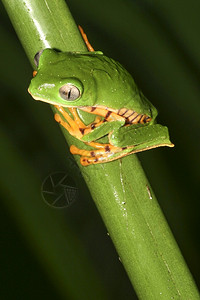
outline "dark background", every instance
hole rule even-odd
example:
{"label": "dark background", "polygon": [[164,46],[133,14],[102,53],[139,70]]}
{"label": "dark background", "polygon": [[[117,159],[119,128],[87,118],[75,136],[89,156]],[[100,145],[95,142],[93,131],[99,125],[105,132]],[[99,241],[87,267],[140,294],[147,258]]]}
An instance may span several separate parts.
{"label": "dark background", "polygon": [[[2,4],[0,2],[1,62],[1,74],[0,78],[1,94],[0,154],[1,158],[0,173],[0,194],[1,200],[0,218],[1,246],[0,265],[1,299],[63,299],[85,299],[81,293],[77,297],[77,290],[80,285],[79,276],[74,275],[75,281],[68,284],[69,294],[61,288],[52,275],[56,268],[49,267],[44,258],[45,254],[40,250],[40,242],[36,240],[33,232],[39,224],[44,232],[49,230],[48,225],[52,219],[53,226],[61,218],[63,231],[73,237],[71,241],[66,237],[66,242],[77,251],[76,255],[82,257],[84,252],[84,265],[79,266],[90,284],[91,270],[104,298],[120,300],[125,299],[137,299],[111,242],[79,172],[68,151],[63,137],[53,117],[49,105],[33,101],[26,91],[32,76],[32,69],[18,40]],[[200,127],[200,40],[199,36],[200,20],[200,2],[193,0],[189,1],[123,0],[111,1],[68,0],[68,4],[77,24],[81,24],[94,48],[119,61],[128,69],[143,92],[159,111],[158,122],[168,126],[172,141],[175,145],[174,149],[162,148],[138,154],[141,161],[186,261],[198,285],[200,276],[199,265],[200,242],[199,235],[199,212]],[[59,210],[49,207],[42,199],[40,191],[43,182],[48,175],[62,170],[70,175],[79,191],[75,201],[67,208]],[[74,264],[68,252],[56,254],[71,261],[71,269]],[[30,218],[29,201],[34,203]],[[56,241],[56,233],[52,232],[52,242]],[[91,284],[91,290],[95,293],[95,285]],[[33,182],[34,191],[29,189]],[[44,215],[39,217],[42,211]]]}

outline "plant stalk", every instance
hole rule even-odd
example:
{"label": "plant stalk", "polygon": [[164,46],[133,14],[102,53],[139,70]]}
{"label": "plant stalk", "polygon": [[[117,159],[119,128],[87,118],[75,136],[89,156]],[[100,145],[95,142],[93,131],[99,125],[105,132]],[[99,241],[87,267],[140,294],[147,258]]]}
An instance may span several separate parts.
{"label": "plant stalk", "polygon": [[[88,167],[82,167],[79,162],[79,158],[75,157],[97,207],[103,219],[112,240],[137,294],[140,299],[199,299],[199,295],[191,275],[163,215],[148,181],[138,160],[136,155],[131,155],[116,161],[104,164],[92,165]],[[85,51],[86,47],[68,8],[63,0],[33,0],[2,0],[32,66],[34,56],[41,48],[54,48],[64,51]],[[70,136],[66,130],[62,129],[68,144],[74,144],[80,147],[81,143]],[[88,122],[88,115],[83,115],[83,121]]]}

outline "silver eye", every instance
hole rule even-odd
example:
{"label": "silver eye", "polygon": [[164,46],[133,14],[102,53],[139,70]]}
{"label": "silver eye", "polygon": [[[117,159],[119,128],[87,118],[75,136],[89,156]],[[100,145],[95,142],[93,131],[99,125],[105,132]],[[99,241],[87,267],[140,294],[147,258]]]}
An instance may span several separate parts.
{"label": "silver eye", "polygon": [[59,90],[59,93],[61,97],[65,100],[72,101],[77,99],[78,97],[79,99],[80,94],[80,90],[75,86],[71,84],[67,84],[63,85]]}
{"label": "silver eye", "polygon": [[44,49],[42,50],[39,51],[39,53],[38,51],[34,57],[34,62],[37,68],[38,68],[39,64],[39,60],[42,53],[43,53]]}

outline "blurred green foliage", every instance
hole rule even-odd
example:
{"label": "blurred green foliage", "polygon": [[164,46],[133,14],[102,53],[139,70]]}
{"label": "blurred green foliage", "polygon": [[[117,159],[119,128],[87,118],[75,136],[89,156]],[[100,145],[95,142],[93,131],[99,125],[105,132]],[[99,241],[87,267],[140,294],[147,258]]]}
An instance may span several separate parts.
{"label": "blurred green foliage", "polygon": [[[29,200],[22,191],[33,182],[38,195],[34,209],[36,224],[38,215],[44,210],[51,211],[44,215],[44,235],[48,229],[48,214],[53,214],[53,218],[62,220],[61,227],[69,236],[77,255],[84,258],[85,263],[79,268],[84,268],[85,276],[90,281],[88,272],[93,272],[99,291],[109,299],[134,299],[132,288],[101,220],[80,174],[68,150],[58,126],[54,121],[50,107],[45,104],[36,102],[28,95],[27,90],[32,74],[32,70],[1,3],[0,31],[1,35],[1,122],[0,126],[1,144],[0,150],[1,162],[0,190],[1,202],[1,284],[3,288],[0,293],[1,299],[44,299],[62,299],[57,283],[53,284],[52,267],[50,268],[42,262],[35,242],[30,234],[28,227],[24,229],[23,212],[18,211],[27,204]],[[158,109],[160,123],[168,126],[172,141],[175,145],[174,149],[157,149],[139,154],[140,159],[183,254],[198,285],[200,276],[199,263],[200,244],[199,235],[199,211],[200,127],[199,123],[200,115],[200,41],[199,36],[200,20],[199,15],[200,3],[194,0],[188,1],[176,0],[172,1],[140,0],[91,1],[69,0],[68,4],[77,23],[82,25],[95,49],[99,50],[119,61],[128,69],[143,92]],[[79,197],[71,206],[60,211],[49,208],[43,201],[39,192],[45,176],[57,171],[65,171],[76,179],[79,190]],[[69,294],[65,299],[83,299],[80,289],[80,298],[74,290],[80,285],[81,276],[75,274],[73,278],[77,278],[77,282],[72,282]],[[69,260],[71,251],[65,253]],[[76,241],[82,246],[77,247]],[[56,238],[52,232],[52,239]],[[74,266],[72,260],[70,268]]]}

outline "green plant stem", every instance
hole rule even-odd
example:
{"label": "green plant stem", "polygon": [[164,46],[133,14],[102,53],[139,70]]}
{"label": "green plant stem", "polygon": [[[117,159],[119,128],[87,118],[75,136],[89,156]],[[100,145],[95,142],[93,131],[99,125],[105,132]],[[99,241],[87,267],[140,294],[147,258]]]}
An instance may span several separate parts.
{"label": "green plant stem", "polygon": [[[136,155],[132,155],[110,163],[86,167],[81,167],[76,157],[76,159],[98,209],[104,221],[110,236],[114,243],[120,258],[140,299],[200,299],[191,275],[185,263],[163,215]],[[81,51],[85,50],[85,46],[75,23],[64,1],[60,0],[45,0],[47,1],[36,0],[32,1],[28,0],[4,0],[3,2],[30,61],[33,65],[33,58],[36,52],[43,48],[51,47],[64,51]],[[80,144],[74,139],[63,129],[64,135],[69,145],[73,143],[79,146]],[[83,120],[87,123],[88,117],[83,115]]]}

